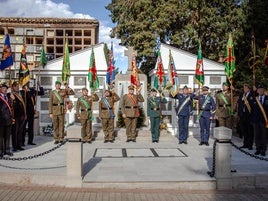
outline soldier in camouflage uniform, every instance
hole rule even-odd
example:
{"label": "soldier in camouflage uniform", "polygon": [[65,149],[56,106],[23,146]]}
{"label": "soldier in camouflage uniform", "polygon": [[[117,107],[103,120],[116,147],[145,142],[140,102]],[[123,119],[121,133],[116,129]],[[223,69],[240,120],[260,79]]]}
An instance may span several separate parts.
{"label": "soldier in camouflage uniform", "polygon": [[220,126],[223,126],[232,129],[232,117],[231,98],[231,94],[229,90],[229,84],[226,82],[225,81],[222,85],[222,91],[216,94],[216,117]]}
{"label": "soldier in camouflage uniform", "polygon": [[115,93],[108,90],[105,90],[104,97],[100,100],[99,105],[99,116],[102,122],[102,126],[104,134],[104,143],[109,142],[113,142],[114,140],[114,117],[115,117],[113,109],[114,107],[114,103],[120,100],[119,96]]}
{"label": "soldier in camouflage uniform", "polygon": [[52,118],[55,144],[61,143],[63,141],[64,137],[64,125],[66,109],[65,107],[65,103],[64,99],[69,95],[74,95],[74,91],[65,84],[65,89],[61,89],[61,82],[57,81],[55,83],[55,90],[50,91],[49,102],[49,110],[50,118]]}
{"label": "soldier in camouflage uniform", "polygon": [[88,90],[87,88],[83,88],[82,91],[82,96],[77,100],[76,109],[76,113],[77,117],[81,122],[82,127],[81,132],[82,142],[85,143],[91,143],[92,139],[92,124],[93,118],[92,107],[93,101],[95,102],[99,100],[99,97],[94,92],[92,95],[88,96]]}
{"label": "soldier in camouflage uniform", "polygon": [[127,138],[126,142],[127,142],[131,141],[136,142],[136,132],[137,120],[140,115],[139,110],[138,102],[144,102],[144,98],[143,98],[138,89],[136,95],[134,93],[134,86],[130,85],[128,88],[129,92],[123,96],[121,104],[122,116],[124,119],[126,127],[126,132]]}

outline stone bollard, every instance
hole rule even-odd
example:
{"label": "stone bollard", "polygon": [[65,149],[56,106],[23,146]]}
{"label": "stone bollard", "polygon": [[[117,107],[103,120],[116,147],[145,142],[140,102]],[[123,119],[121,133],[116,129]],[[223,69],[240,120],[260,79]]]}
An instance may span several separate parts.
{"label": "stone bollard", "polygon": [[221,190],[226,189],[232,189],[231,167],[231,158],[232,146],[230,142],[232,137],[232,130],[228,128],[224,127],[218,127],[214,128],[214,138],[217,140],[215,154],[215,173],[217,189]]}
{"label": "stone bollard", "polygon": [[83,160],[83,149],[81,139],[81,126],[74,125],[67,128],[67,136],[66,138],[68,139],[67,146],[66,154],[67,154],[66,160],[67,170],[66,175],[69,181],[69,186],[73,186],[73,187],[81,185],[82,180]]}

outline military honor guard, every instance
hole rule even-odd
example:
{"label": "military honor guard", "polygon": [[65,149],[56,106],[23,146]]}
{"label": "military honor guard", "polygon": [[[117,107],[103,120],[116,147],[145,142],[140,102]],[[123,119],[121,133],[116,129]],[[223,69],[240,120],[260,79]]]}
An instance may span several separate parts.
{"label": "military honor guard", "polygon": [[7,91],[8,87],[5,83],[2,83],[0,86],[0,158],[1,158],[5,155],[7,155],[12,156],[13,154],[10,150],[10,138],[11,134],[12,124],[14,124],[15,120],[13,115],[14,115],[11,101],[12,101],[9,95],[7,95]]}
{"label": "military honor guard", "polygon": [[39,95],[44,95],[44,91],[42,86],[41,88],[38,83],[39,89],[37,92],[34,88],[30,88],[29,85],[29,83],[28,83],[23,86],[21,91],[20,92],[24,101],[26,108],[27,118],[24,125],[22,139],[22,144],[24,147],[26,134],[26,129],[27,127],[28,139],[28,145],[37,145],[33,142],[34,136],[34,120],[36,113],[35,107],[36,103],[36,96]]}
{"label": "military honor guard", "polygon": [[109,90],[105,90],[104,97],[103,96],[99,102],[99,116],[101,120],[102,124],[102,128],[104,133],[104,143],[109,142],[113,143],[115,138],[114,137],[114,120],[115,116],[114,111],[114,103],[120,100],[120,97],[115,93]]}
{"label": "military honor guard", "polygon": [[218,121],[219,126],[223,126],[232,129],[232,117],[231,98],[231,94],[229,90],[229,84],[226,82],[225,81],[222,85],[222,91],[216,94],[216,117]]}
{"label": "military honor guard", "polygon": [[14,113],[15,124],[13,124],[12,129],[12,144],[13,150],[14,152],[18,150],[24,150],[24,148],[22,148],[23,143],[22,141],[24,125],[27,118],[26,106],[22,96],[21,95],[20,91],[19,84],[18,82],[14,81],[12,85],[12,91],[10,95],[11,98],[14,97],[12,102]]}
{"label": "military honor guard", "polygon": [[89,96],[88,93],[88,89],[86,88],[82,88],[82,96],[79,98],[78,98],[76,106],[76,114],[78,119],[80,120],[82,128],[81,131],[82,142],[85,143],[91,143],[92,141],[92,122],[94,118],[93,117],[92,106],[93,102],[95,102],[99,100],[99,98],[97,94],[95,93],[91,93],[93,94]]}
{"label": "military honor guard", "polygon": [[188,87],[186,85],[183,87],[183,91],[182,93],[178,93],[174,98],[171,94],[170,96],[171,98],[178,99],[178,104],[176,109],[178,118],[178,127],[179,131],[178,136],[179,140],[179,144],[187,144],[188,135],[189,129],[189,119],[193,109],[193,103],[191,95],[189,95]]}
{"label": "military honor guard", "polygon": [[264,89],[263,85],[259,85],[257,88],[257,95],[254,100],[253,105],[252,118],[254,131],[255,139],[256,150],[255,155],[267,156],[266,155],[267,146],[268,124],[268,96],[264,94]]}
{"label": "military honor guard", "polygon": [[208,93],[209,87],[205,86],[203,86],[202,89],[202,94],[200,95],[200,99],[199,104],[200,108],[198,116],[200,128],[200,144],[198,145],[204,145],[209,146],[210,128],[211,120],[213,120],[215,115],[216,105],[214,100]]}
{"label": "military honor guard", "polygon": [[66,99],[68,95],[74,95],[74,91],[66,84],[64,89],[61,89],[61,82],[56,80],[55,85],[55,89],[50,92],[49,99],[49,115],[52,120],[53,125],[54,139],[55,140],[54,144],[57,144],[63,142],[64,136],[64,125],[66,109],[65,100]]}
{"label": "military honor guard", "polygon": [[152,137],[152,141],[154,144],[154,142],[158,143],[159,141],[160,128],[161,116],[162,118],[161,109],[161,104],[163,104],[167,103],[167,101],[165,97],[158,97],[157,94],[157,90],[155,89],[151,89],[151,97],[148,98],[147,103],[147,115],[150,119],[150,128]]}
{"label": "military honor guard", "polygon": [[125,94],[122,99],[121,104],[122,116],[124,119],[126,127],[126,134],[127,138],[126,142],[130,142],[131,141],[136,142],[136,134],[137,120],[140,115],[140,113],[138,103],[140,102],[144,102],[144,98],[143,97],[140,93],[141,88],[138,89],[135,95],[134,92],[134,87],[135,86],[132,85],[128,86],[128,94]]}
{"label": "military honor guard", "polygon": [[239,147],[242,148],[246,148],[250,150],[252,150],[254,140],[254,136],[252,120],[252,113],[254,98],[249,85],[248,84],[244,84],[243,89],[243,94],[240,95],[238,100],[237,103],[237,110],[239,121],[239,127],[241,134],[242,136],[243,134],[243,146]]}

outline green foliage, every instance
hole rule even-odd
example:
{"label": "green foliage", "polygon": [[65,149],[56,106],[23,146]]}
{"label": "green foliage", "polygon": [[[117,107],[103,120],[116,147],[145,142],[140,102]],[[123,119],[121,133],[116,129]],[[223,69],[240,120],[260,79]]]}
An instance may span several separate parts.
{"label": "green foliage", "polygon": [[[201,40],[202,51],[203,57],[218,61],[220,56],[224,55],[229,33],[233,36],[235,51],[237,70],[234,77],[239,83],[252,77],[252,70],[248,65],[248,59],[252,56],[250,55],[251,47],[251,32],[254,31],[256,40],[256,45],[257,53],[264,52],[264,41],[268,39],[268,0],[169,0],[113,0],[106,7],[110,12],[111,19],[117,26],[113,28],[111,36],[121,39],[122,45],[129,46],[133,46],[138,53],[137,62],[139,63],[144,56],[146,60],[141,66],[141,70],[146,74],[155,67],[156,58],[155,49],[157,45],[157,39],[164,43],[168,42],[173,46],[190,52],[196,54],[198,47],[198,40]],[[263,74],[258,74],[259,67],[256,71],[256,76]]]}

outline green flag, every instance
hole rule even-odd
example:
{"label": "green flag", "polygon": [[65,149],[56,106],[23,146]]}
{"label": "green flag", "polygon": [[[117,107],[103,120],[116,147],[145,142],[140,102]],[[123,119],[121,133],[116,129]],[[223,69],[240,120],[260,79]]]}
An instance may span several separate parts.
{"label": "green flag", "polygon": [[70,60],[69,53],[68,44],[68,40],[67,38],[65,45],[64,53],[63,58],[62,73],[62,82],[64,83],[68,82],[68,78],[70,77]]}
{"label": "green flag", "polygon": [[197,56],[196,68],[195,73],[195,79],[198,84],[202,86],[204,85],[204,69],[203,62],[202,51],[201,44],[199,41],[199,46]]}
{"label": "green flag", "polygon": [[163,66],[161,55],[160,51],[158,51],[157,64],[157,70],[155,74],[154,84],[154,88],[158,90],[163,90],[166,86],[166,78]]}
{"label": "green flag", "polygon": [[94,49],[92,47],[92,50],[90,58],[90,62],[89,66],[88,75],[89,87],[94,91],[98,89],[99,87],[99,80],[97,76],[96,64],[95,63]]}
{"label": "green flag", "polygon": [[46,54],[44,49],[44,45],[42,45],[41,53],[40,58],[40,65],[44,68],[47,63],[47,61]]}
{"label": "green flag", "polygon": [[233,78],[233,75],[236,69],[235,65],[235,61],[234,48],[233,43],[232,36],[233,35],[229,34],[229,38],[227,43],[226,50],[225,67],[225,71],[226,75],[229,80]]}

